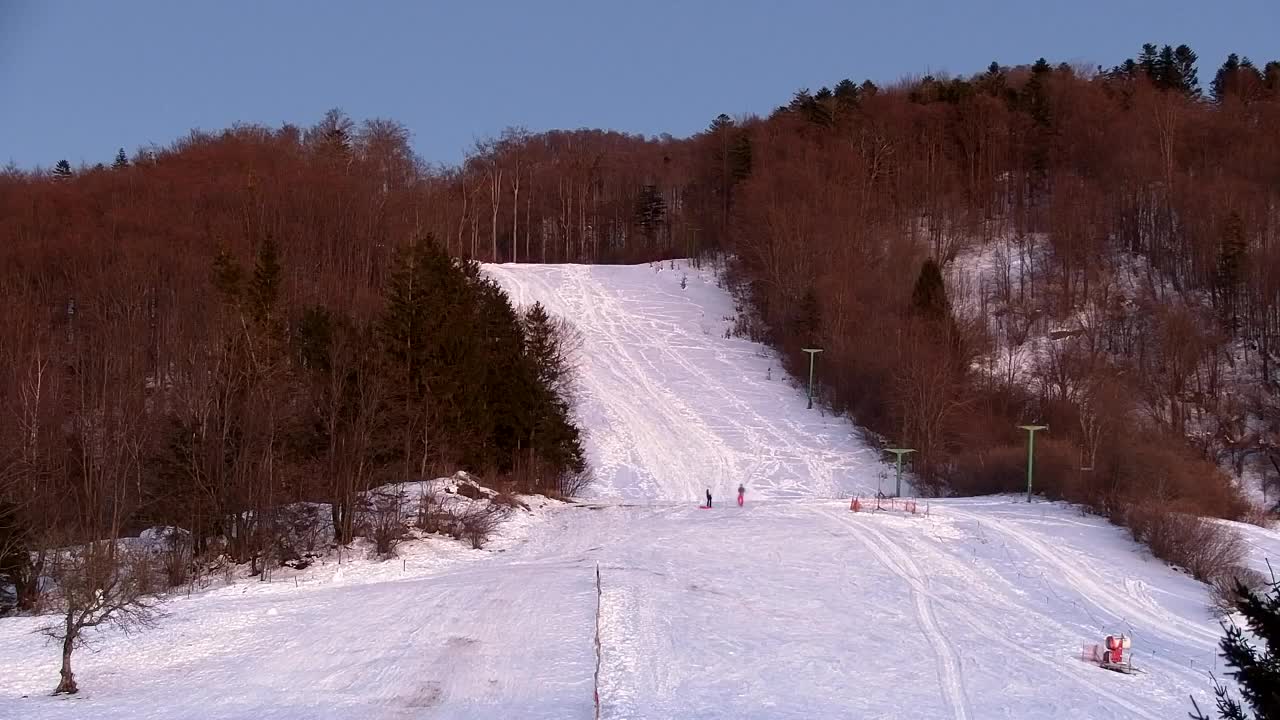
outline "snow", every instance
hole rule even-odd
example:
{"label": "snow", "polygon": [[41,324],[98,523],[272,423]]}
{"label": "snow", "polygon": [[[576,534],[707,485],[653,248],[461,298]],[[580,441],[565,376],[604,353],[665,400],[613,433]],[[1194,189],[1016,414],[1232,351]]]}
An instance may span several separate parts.
{"label": "snow", "polygon": [[[724,335],[733,309],[711,273],[677,267],[487,267],[522,302],[540,301],[577,322],[583,334],[578,411],[589,430],[588,453],[599,480],[592,496],[574,504],[531,499],[485,551],[435,536],[406,543],[393,561],[352,558],[273,575],[270,582],[242,581],[172,599],[158,628],[126,637],[109,630],[97,635],[96,651],[77,654],[79,697],[49,698],[57,677],[58,651],[33,633],[42,618],[0,619],[0,717],[147,720],[153,718],[593,718],[596,627],[601,647],[599,692],[602,718],[1113,718],[1184,718],[1191,694],[1206,708],[1220,632],[1203,585],[1151,558],[1120,529],[1059,503],[1026,503],[1014,496],[932,501],[918,511],[849,511],[849,493],[866,492],[883,466],[842,420],[805,409],[805,393],[782,380],[769,351]],[[1131,635],[1137,675],[1111,673],[1080,661],[1081,646],[1120,631]],[[1280,548],[1280,534],[1240,525],[1257,567]],[[741,478],[748,482],[746,507],[738,508],[730,495]],[[710,510],[697,507],[707,485],[719,498]]]}
{"label": "snow", "polygon": [[665,263],[649,266],[527,265],[485,266],[518,306],[541,302],[551,313],[574,320],[582,336],[579,418],[588,431],[587,447],[598,477],[592,495],[633,499],[701,499],[708,487],[716,497],[729,497],[742,481],[753,496],[771,498],[838,497],[874,490],[878,456],[858,440],[855,429],[844,420],[806,409],[806,397],[789,384],[774,354],[756,343],[726,336],[735,316],[732,299],[717,285],[715,271]]}

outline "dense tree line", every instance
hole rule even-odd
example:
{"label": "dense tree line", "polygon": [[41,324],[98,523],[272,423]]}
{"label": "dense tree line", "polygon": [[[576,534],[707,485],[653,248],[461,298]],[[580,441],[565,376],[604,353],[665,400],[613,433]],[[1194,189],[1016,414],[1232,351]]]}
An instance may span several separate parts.
{"label": "dense tree line", "polygon": [[744,300],[744,331],[781,349],[793,369],[802,369],[801,346],[820,343],[825,401],[890,441],[919,448],[917,470],[931,488],[972,492],[1014,488],[1022,481],[1023,439],[1013,425],[1032,420],[1050,423],[1041,462],[1044,489],[1107,507],[1141,498],[1189,504],[1204,512],[1234,515],[1242,506],[1216,467],[1262,467],[1280,482],[1277,340],[1280,320],[1280,61],[1259,65],[1232,54],[1202,89],[1197,56],[1189,47],[1147,44],[1137,56],[1107,69],[1048,63],[991,67],[971,77],[924,77],[888,87],[845,80],[814,92],[802,90],[766,118],[716,118],[706,131],[681,142],[579,130],[536,135],[515,131],[479,146],[465,165],[440,178],[435,206],[453,218],[452,252],[494,260],[616,262],[727,253],[732,281]]}
{"label": "dense tree line", "polygon": [[817,91],[802,90],[766,118],[716,118],[706,131],[681,142],[587,131],[531,134],[515,131],[478,146],[466,164],[441,178],[437,207],[453,215],[452,251],[493,260],[617,262],[726,253],[746,311],[743,330],[778,347],[796,370],[806,344],[825,346],[821,374],[825,401],[889,441],[919,448],[917,469],[930,488],[973,492],[1016,488],[1023,480],[1024,439],[1013,425],[1036,419],[1052,426],[1040,462],[1043,489],[1108,508],[1143,498],[1234,516],[1243,506],[1218,467],[1260,467],[1280,481],[1276,362],[1280,305],[1280,61],[1260,65],[1232,54],[1202,89],[1197,55],[1188,47],[1147,44],[1137,56],[1107,69],[1048,63],[991,67],[971,77],[924,77],[887,87],[845,80]]}
{"label": "dense tree line", "polygon": [[[1212,98],[1201,97],[1193,51],[1148,45],[1137,59],[1097,73],[1040,61],[1027,68],[992,67],[971,78],[925,78],[888,91],[841,82],[836,91],[802,92],[752,132],[754,171],[740,187],[731,224],[722,241],[763,321],[762,331],[797,361],[802,343],[823,342],[828,399],[886,437],[921,449],[919,469],[926,481],[966,492],[1014,488],[1021,482],[1021,443],[1015,421],[1046,421],[1054,430],[1041,463],[1046,489],[1108,508],[1138,499],[1183,502],[1205,513],[1235,514],[1241,506],[1213,465],[1252,456],[1274,463],[1280,418],[1276,411],[1275,342],[1280,314],[1280,63],[1261,70],[1232,56],[1214,78]],[[965,287],[964,259],[977,255],[991,260],[985,287]],[[937,265],[953,268],[952,294],[976,307],[950,309]],[[1037,357],[998,357],[1029,345]]]}
{"label": "dense tree line", "polygon": [[[459,167],[429,167],[410,152],[407,129],[383,119],[357,125],[336,110],[310,128],[241,126],[127,154],[98,167],[0,173],[0,328],[3,476],[11,503],[0,508],[0,536],[34,506],[90,534],[185,514],[187,523],[257,522],[243,513],[288,497],[333,497],[339,529],[353,493],[393,467],[397,476],[463,465],[568,481],[579,462],[563,392],[545,366],[507,373],[513,358],[540,356],[539,319],[515,314],[470,262],[636,262],[680,256],[729,258],[729,281],[742,299],[741,331],[776,346],[795,370],[804,345],[819,344],[822,400],[888,441],[918,448],[917,472],[932,489],[967,492],[1012,489],[1022,483],[1023,440],[1013,424],[1035,420],[1051,425],[1037,464],[1043,489],[1110,508],[1143,497],[1231,516],[1241,505],[1218,468],[1264,459],[1279,473],[1276,342],[1280,326],[1280,63],[1227,57],[1204,89],[1193,50],[1150,45],[1108,70],[1048,63],[991,67],[970,77],[924,77],[887,86],[842,80],[830,88],[802,92],[764,118],[719,116],[691,139],[648,138],[598,130],[506,133],[479,143]],[[197,535],[225,532],[249,553],[253,528],[208,526]],[[497,390],[538,377],[527,396]],[[33,500],[52,487],[75,502]],[[419,301],[439,313],[390,312]],[[434,290],[425,289],[415,272],[432,272]],[[437,238],[407,251],[412,238]]]}
{"label": "dense tree line", "polygon": [[538,306],[518,310],[475,262],[450,255],[420,221],[428,175],[407,149],[405,133],[389,123],[371,122],[357,129],[336,112],[310,130],[238,128],[216,136],[193,135],[171,148],[118,157],[111,169],[57,169],[50,175],[9,172],[0,182],[0,301],[6,309],[0,327],[0,586],[11,585],[21,606],[33,604],[50,549],[118,537],[155,524],[189,530],[188,559],[214,549],[261,571],[292,518],[282,509],[301,500],[330,503],[336,543],[353,539],[363,492],[375,485],[468,469],[529,492],[572,493],[586,480],[580,437],[570,413],[570,340],[565,325]]}

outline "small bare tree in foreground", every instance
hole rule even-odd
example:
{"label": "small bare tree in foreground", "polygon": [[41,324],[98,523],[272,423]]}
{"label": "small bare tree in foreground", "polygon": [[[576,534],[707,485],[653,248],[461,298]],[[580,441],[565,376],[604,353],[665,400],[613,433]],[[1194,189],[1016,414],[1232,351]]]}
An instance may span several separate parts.
{"label": "small bare tree in foreground", "polygon": [[61,679],[53,694],[75,694],[78,690],[71,664],[73,650],[87,643],[86,631],[101,625],[111,625],[125,633],[155,625],[160,598],[148,590],[154,585],[149,575],[152,571],[150,559],[142,554],[133,554],[118,548],[115,543],[98,541],[59,554],[50,574],[56,585],[62,620],[40,629],[42,633],[62,643]]}

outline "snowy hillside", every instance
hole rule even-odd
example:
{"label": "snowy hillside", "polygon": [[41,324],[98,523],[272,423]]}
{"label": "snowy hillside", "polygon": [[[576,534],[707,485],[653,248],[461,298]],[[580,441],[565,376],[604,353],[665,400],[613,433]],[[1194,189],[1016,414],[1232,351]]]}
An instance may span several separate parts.
{"label": "snowy hillside", "polygon": [[651,266],[523,265],[485,266],[518,306],[540,302],[552,313],[573,320],[582,335],[579,416],[588,433],[588,450],[600,481],[591,491],[598,496],[637,499],[699,499],[709,487],[716,496],[726,496],[742,482],[758,497],[836,497],[875,489],[876,455],[856,440],[853,428],[847,423],[806,408],[806,397],[790,386],[772,352],[753,342],[725,337],[735,315],[731,298],[716,285],[714,271],[660,262]]}
{"label": "snowy hillside", "polygon": [[[764,348],[724,336],[733,306],[708,272],[666,267],[489,266],[519,304],[537,300],[576,322],[583,336],[578,409],[598,479],[592,498],[580,503],[538,502],[483,552],[434,538],[401,546],[402,561],[329,563],[264,583],[244,582],[172,600],[158,629],[126,638],[107,631],[97,652],[77,658],[82,693],[74,698],[48,698],[57,676],[57,650],[32,633],[40,619],[0,619],[0,718],[254,718],[593,718],[598,636],[602,718],[1184,718],[1192,694],[1205,706],[1219,631],[1204,586],[1150,558],[1119,529],[1067,507],[1003,497],[921,503],[917,512],[849,510],[849,495],[874,490],[882,466],[846,423],[805,408],[804,391],[790,386]],[[1131,635],[1138,675],[1115,674],[1080,661],[1081,646],[1120,631]],[[1247,537],[1256,563],[1280,551],[1277,534],[1250,527]],[[748,486],[747,504],[739,509],[730,496],[740,480]],[[716,494],[715,508],[697,507],[706,486]]]}

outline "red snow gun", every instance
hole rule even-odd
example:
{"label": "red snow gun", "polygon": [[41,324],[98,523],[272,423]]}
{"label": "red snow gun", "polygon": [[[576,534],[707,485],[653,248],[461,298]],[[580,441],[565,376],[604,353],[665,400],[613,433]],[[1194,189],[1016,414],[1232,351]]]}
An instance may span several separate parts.
{"label": "red snow gun", "polygon": [[1130,675],[1136,671],[1132,664],[1132,656],[1127,652],[1131,647],[1131,640],[1127,635],[1107,635],[1103,645],[1104,649],[1100,654],[1098,645],[1086,646],[1086,659],[1092,661],[1102,668]]}

